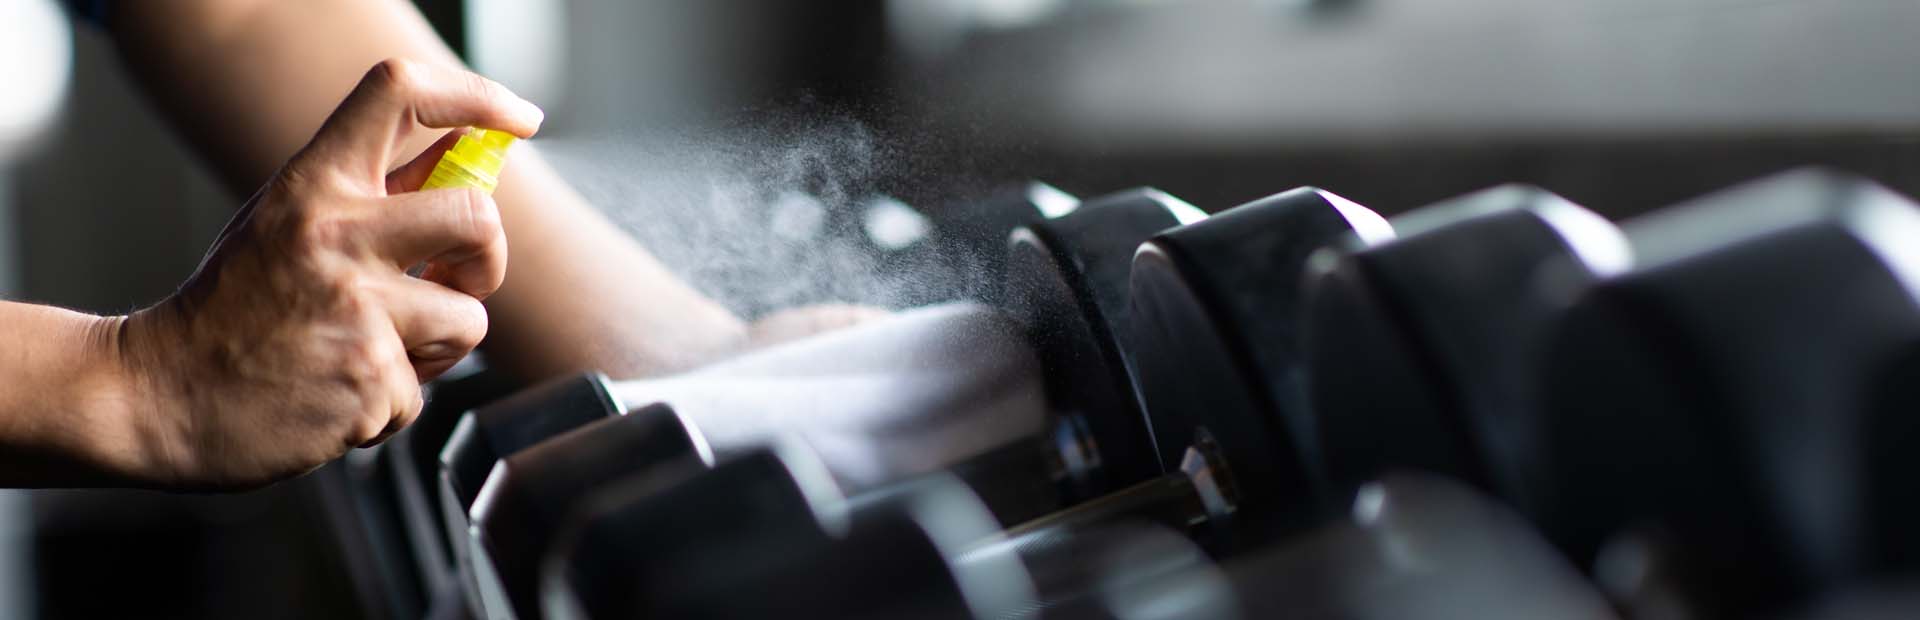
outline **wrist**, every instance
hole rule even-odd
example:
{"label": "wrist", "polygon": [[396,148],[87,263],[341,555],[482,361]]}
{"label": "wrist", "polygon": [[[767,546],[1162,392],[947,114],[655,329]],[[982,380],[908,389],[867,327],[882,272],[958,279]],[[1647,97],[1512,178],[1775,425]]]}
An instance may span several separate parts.
{"label": "wrist", "polygon": [[101,471],[117,484],[147,487],[169,487],[176,482],[180,456],[186,453],[179,439],[184,436],[179,426],[187,420],[177,384],[170,378],[180,361],[164,352],[179,350],[161,343],[172,309],[165,303],[123,316],[97,317],[88,330],[86,347],[94,361],[88,366],[99,369],[84,388],[88,402],[78,409],[92,412],[95,441],[90,455]]}

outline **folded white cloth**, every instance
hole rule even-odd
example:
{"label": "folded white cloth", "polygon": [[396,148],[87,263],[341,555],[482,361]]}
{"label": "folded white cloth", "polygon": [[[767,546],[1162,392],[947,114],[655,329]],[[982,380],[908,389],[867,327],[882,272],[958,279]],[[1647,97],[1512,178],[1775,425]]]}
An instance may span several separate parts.
{"label": "folded white cloth", "polygon": [[663,401],[691,419],[717,451],[758,444],[780,433],[794,433],[814,446],[843,485],[855,490],[939,469],[1041,431],[1048,414],[1038,359],[1011,318],[975,303],[953,303],[909,310],[888,318],[755,352],[676,376],[623,382],[614,388],[622,401],[632,408]]}

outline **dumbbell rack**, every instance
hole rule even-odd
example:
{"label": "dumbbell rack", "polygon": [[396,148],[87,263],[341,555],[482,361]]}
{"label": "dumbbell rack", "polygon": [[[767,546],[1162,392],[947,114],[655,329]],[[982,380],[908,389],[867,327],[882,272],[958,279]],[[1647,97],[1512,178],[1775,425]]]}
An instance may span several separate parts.
{"label": "dumbbell rack", "polygon": [[[1752,182],[1617,224],[1538,187],[1501,186],[1385,219],[1324,189],[1301,188],[1205,216],[1169,195],[1142,189],[1089,200],[1068,214],[1042,214],[1017,190],[990,207],[1007,220],[1004,289],[987,292],[984,305],[904,312],[893,326],[864,327],[693,373],[697,381],[615,382],[590,374],[516,393],[488,374],[437,385],[419,422],[377,450],[343,464],[341,529],[373,614],[386,617],[868,616],[875,617],[1337,617],[1384,618],[1816,615],[1857,603],[1899,613],[1880,588],[1920,565],[1920,538],[1904,534],[1920,503],[1907,481],[1920,373],[1920,206],[1871,182],[1834,171],[1800,170]],[[980,358],[992,380],[943,382],[900,409],[959,408],[1033,370],[1039,394],[924,418],[955,424],[951,442],[906,422],[852,440],[920,455],[851,475],[845,461],[789,434],[712,434],[711,390],[770,390],[765,374],[807,359],[853,358],[864,329],[894,342],[914,324],[962,330],[965,342],[929,338],[921,353]],[[1017,429],[980,441],[975,419]]]}

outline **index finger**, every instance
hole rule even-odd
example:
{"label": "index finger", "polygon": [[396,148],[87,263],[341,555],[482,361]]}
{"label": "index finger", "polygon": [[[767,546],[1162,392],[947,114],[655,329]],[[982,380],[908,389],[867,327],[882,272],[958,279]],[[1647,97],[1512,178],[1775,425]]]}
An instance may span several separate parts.
{"label": "index finger", "polygon": [[522,138],[532,137],[544,119],[544,113],[535,105],[517,96],[503,86],[474,73],[444,66],[390,58],[374,66],[327,120],[308,148],[339,164],[373,172],[369,179],[382,179],[397,147],[418,129],[475,126],[504,131]]}
{"label": "index finger", "polygon": [[374,207],[364,211],[352,232],[372,241],[368,246],[399,270],[424,261],[436,263],[427,278],[482,300],[500,287],[506,275],[507,244],[497,210],[489,196],[477,189],[445,189],[405,193],[381,199]]}

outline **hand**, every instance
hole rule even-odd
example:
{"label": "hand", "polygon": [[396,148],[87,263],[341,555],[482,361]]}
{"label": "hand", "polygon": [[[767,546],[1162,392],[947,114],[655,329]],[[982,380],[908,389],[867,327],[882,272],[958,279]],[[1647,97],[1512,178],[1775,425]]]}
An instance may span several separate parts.
{"label": "hand", "polygon": [[[358,446],[373,445],[411,422],[423,405],[419,385],[448,369],[482,340],[489,322],[481,301],[502,285],[508,255],[499,215],[489,195],[471,189],[414,192],[457,136],[454,131],[407,164],[388,172],[408,136],[427,128],[490,127],[528,138],[542,122],[542,112],[499,85],[463,71],[390,59],[374,67],[306,145],[235,215],[195,274],[171,297],[124,320],[119,338],[121,359],[144,413],[136,416],[152,462],[128,472],[136,484],[176,488],[246,488],[307,472]],[[409,277],[404,270],[423,261],[429,266],[422,278]]]}

